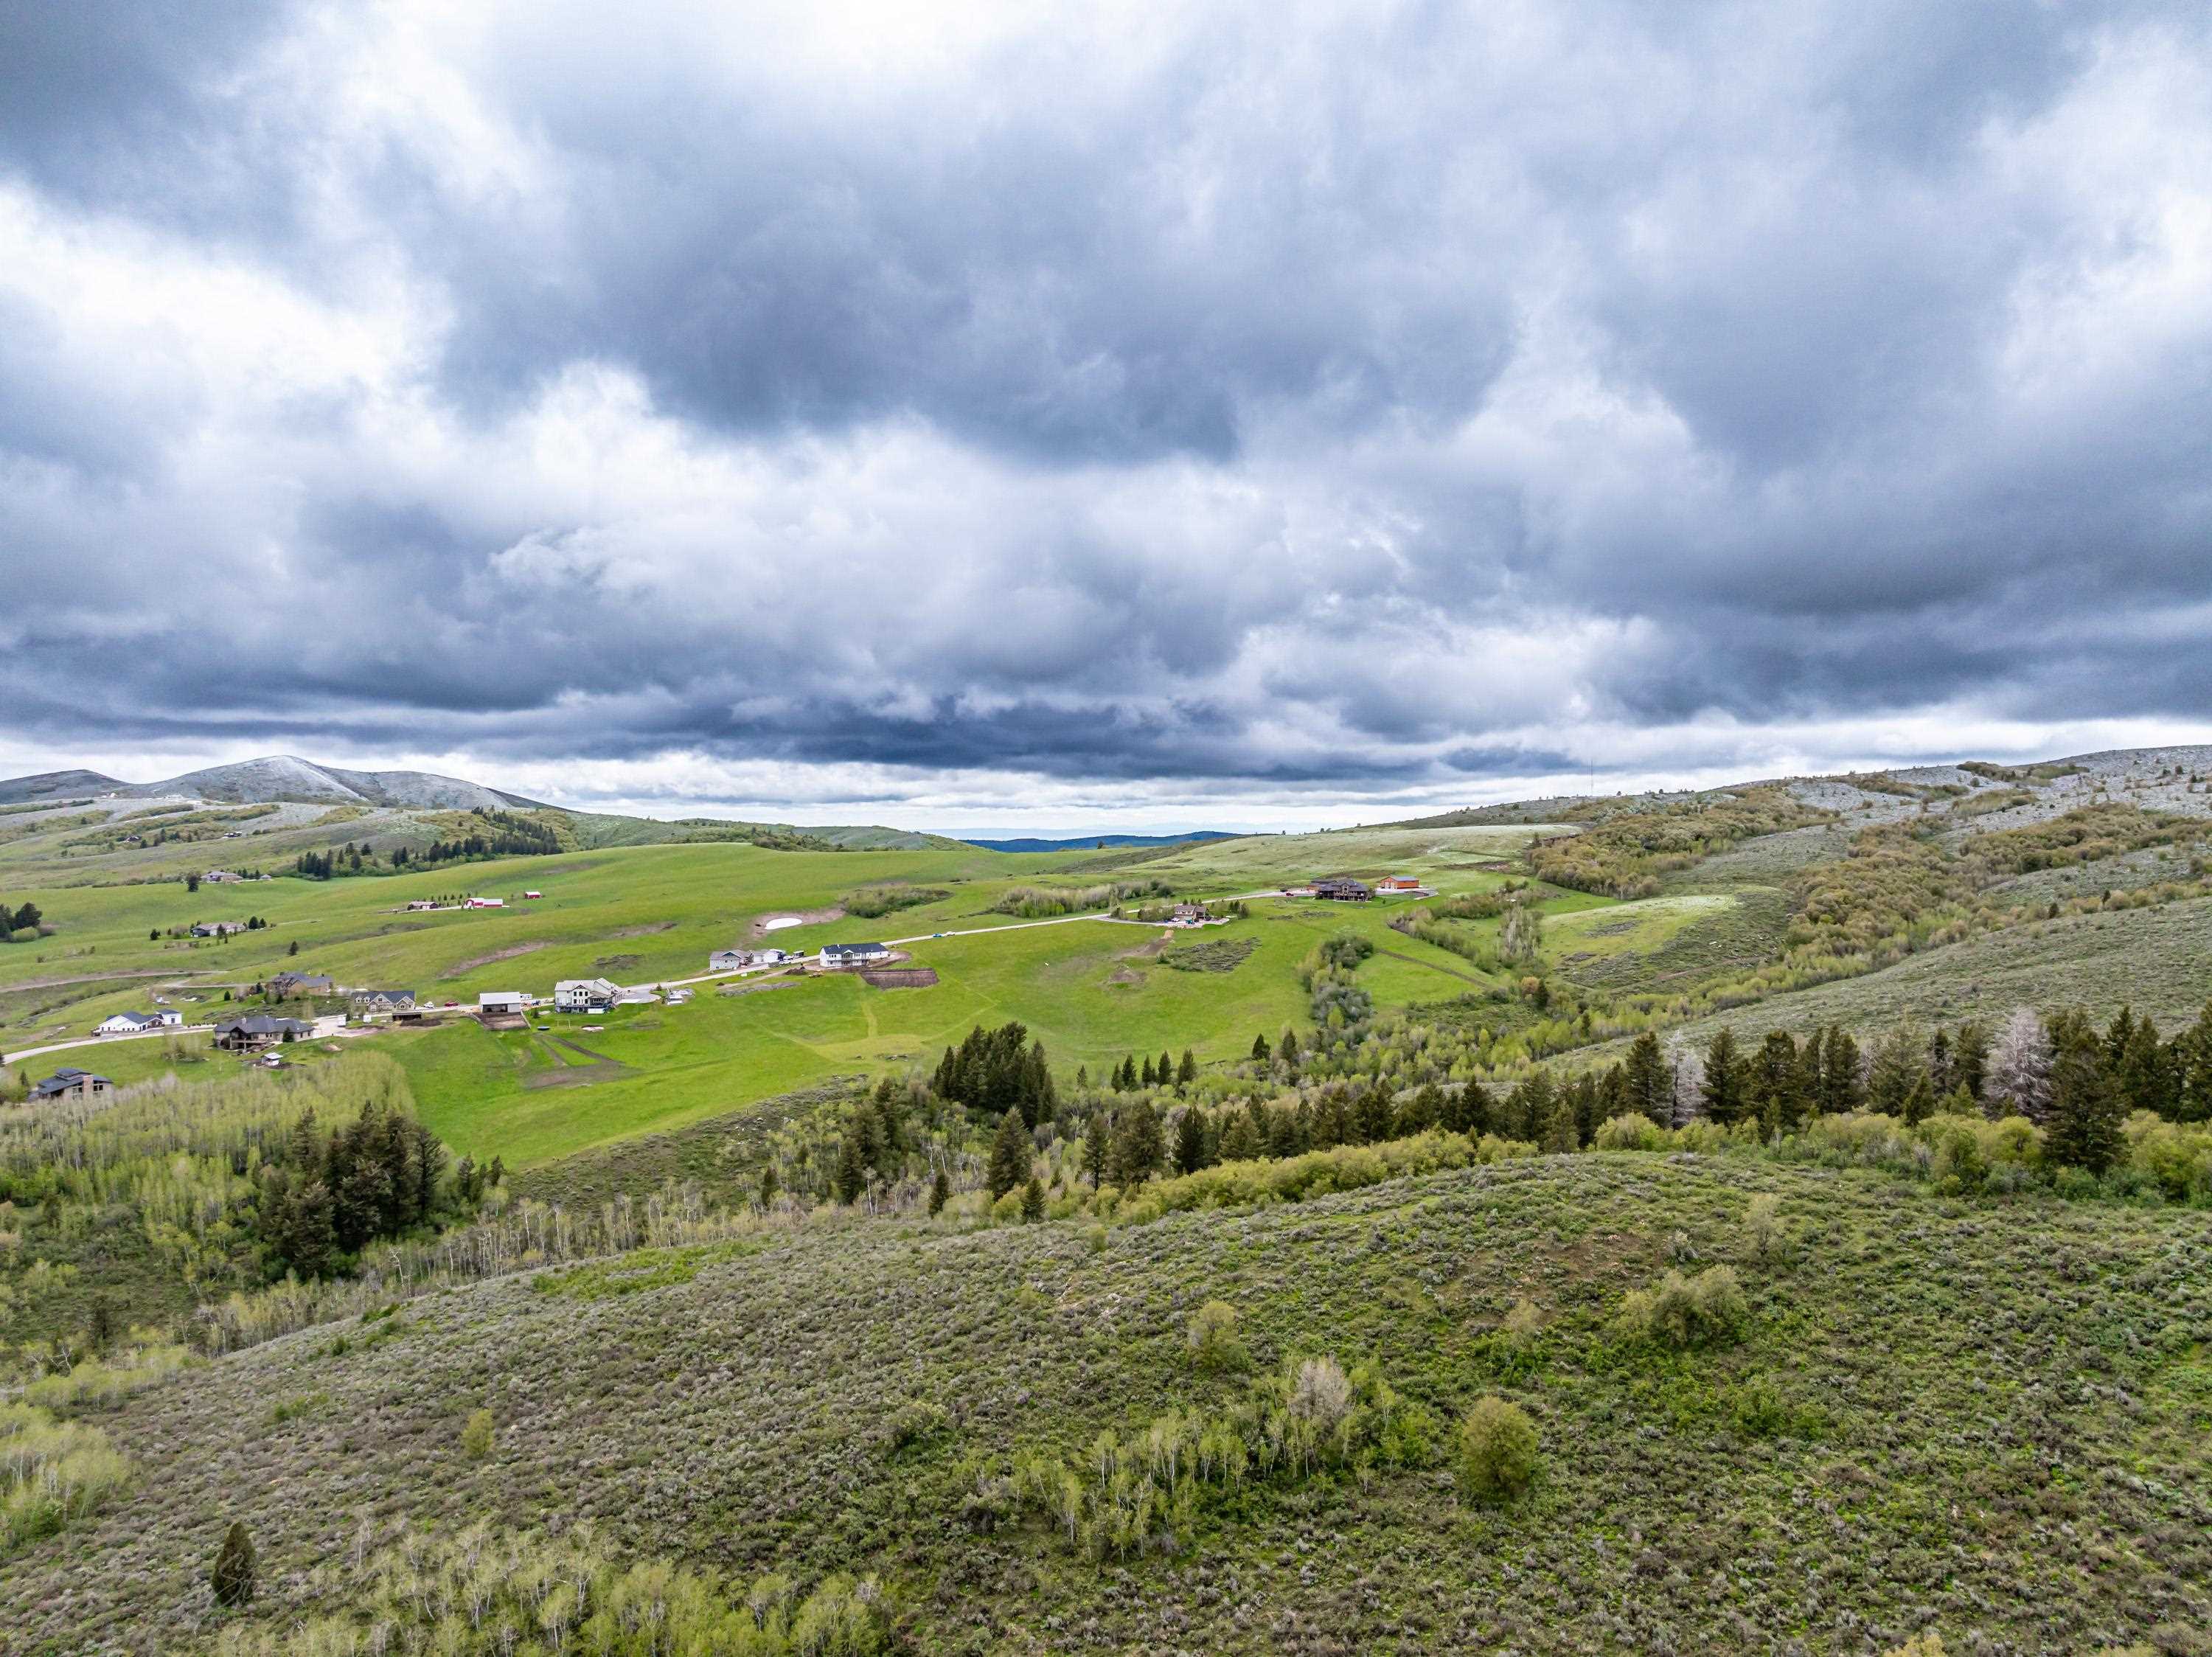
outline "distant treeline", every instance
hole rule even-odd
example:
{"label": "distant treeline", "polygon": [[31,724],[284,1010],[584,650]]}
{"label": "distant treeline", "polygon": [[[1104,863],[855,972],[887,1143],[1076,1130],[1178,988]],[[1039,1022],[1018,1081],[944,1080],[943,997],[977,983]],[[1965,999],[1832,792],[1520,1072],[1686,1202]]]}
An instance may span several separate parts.
{"label": "distant treeline", "polygon": [[380,855],[366,839],[359,844],[345,843],[325,852],[303,852],[295,859],[293,873],[303,878],[324,880],[356,875],[401,874],[416,868],[449,862],[559,854],[564,848],[553,828],[533,819],[495,808],[477,807],[468,814],[475,822],[468,830],[416,851],[404,844],[393,848],[388,855]]}

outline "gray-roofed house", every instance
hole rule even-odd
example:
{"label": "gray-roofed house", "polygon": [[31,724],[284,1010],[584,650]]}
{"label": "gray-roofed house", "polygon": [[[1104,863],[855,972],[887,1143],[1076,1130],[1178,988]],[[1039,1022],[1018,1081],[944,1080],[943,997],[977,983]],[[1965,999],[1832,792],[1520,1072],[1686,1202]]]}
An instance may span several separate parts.
{"label": "gray-roofed house", "polygon": [[261,1014],[251,1014],[226,1020],[216,1025],[214,1039],[216,1047],[231,1051],[253,1051],[281,1042],[289,1038],[300,1040],[312,1033],[313,1025],[307,1021]]}
{"label": "gray-roofed house", "polygon": [[34,1084],[29,1098],[33,1103],[52,1102],[68,1099],[83,1100],[113,1091],[113,1084],[108,1079],[74,1067],[64,1067],[50,1076]]}

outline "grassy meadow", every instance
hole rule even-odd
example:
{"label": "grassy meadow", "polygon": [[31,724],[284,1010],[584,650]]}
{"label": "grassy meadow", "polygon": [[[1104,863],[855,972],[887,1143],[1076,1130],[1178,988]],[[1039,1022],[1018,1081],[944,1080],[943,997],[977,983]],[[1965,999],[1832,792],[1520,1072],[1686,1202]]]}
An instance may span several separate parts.
{"label": "grassy meadow", "polygon": [[[770,850],[744,844],[629,846],[451,867],[402,876],[204,886],[195,893],[173,881],[9,890],[12,901],[35,900],[58,929],[53,937],[0,949],[0,1040],[10,1052],[82,1036],[112,1012],[148,1007],[157,992],[195,1024],[223,1014],[225,996],[288,967],[471,1007],[483,990],[549,990],[556,978],[605,976],[629,984],[698,977],[711,951],[753,940],[806,951],[838,940],[892,939],[939,976],[936,986],[884,991],[842,975],[732,996],[703,984],[688,1005],[621,1008],[590,1033],[562,1018],[551,1033],[491,1033],[470,1021],[364,1037],[408,1068],[424,1118],[459,1150],[525,1167],[639,1132],[665,1130],[820,1081],[927,1063],[973,1026],[1021,1020],[1046,1043],[1063,1075],[1165,1050],[1211,1062],[1241,1057],[1256,1035],[1308,1025],[1298,966],[1325,936],[1352,930],[1376,945],[1361,981],[1380,1006],[1442,1001],[1492,981],[1455,954],[1389,929],[1406,899],[1349,906],[1264,898],[1203,939],[1250,939],[1254,947],[1228,972],[1182,972],[1164,959],[1161,929],[1085,918],[1032,923],[994,908],[1015,887],[1079,890],[1115,880],[1164,881],[1180,897],[1222,898],[1267,890],[1319,874],[1415,872],[1446,892],[1494,888],[1496,862],[1527,840],[1528,830],[1364,830],[1206,843],[1139,862],[1079,852],[1006,855],[966,848],[841,852]],[[161,1073],[163,1042],[128,1039],[24,1061],[29,1074],[69,1062],[131,1081]],[[852,895],[904,886],[945,895],[872,918],[828,918]],[[220,941],[149,938],[149,932],[252,915],[268,925]],[[505,898],[505,909],[404,913],[408,899],[459,892]],[[1571,911],[1605,901],[1562,892],[1547,906]],[[756,923],[787,915],[802,923],[762,933]]]}

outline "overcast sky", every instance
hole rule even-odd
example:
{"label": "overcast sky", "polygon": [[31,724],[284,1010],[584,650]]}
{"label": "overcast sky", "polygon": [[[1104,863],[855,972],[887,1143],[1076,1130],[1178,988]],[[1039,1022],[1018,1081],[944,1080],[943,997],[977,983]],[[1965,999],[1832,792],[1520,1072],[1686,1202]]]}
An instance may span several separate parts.
{"label": "overcast sky", "polygon": [[2212,738],[2212,10],[2201,4],[1823,3],[1153,5],[286,4],[0,3],[0,772],[87,764],[137,781],[260,752],[447,771],[569,803],[942,826],[1298,826],[1549,790]]}

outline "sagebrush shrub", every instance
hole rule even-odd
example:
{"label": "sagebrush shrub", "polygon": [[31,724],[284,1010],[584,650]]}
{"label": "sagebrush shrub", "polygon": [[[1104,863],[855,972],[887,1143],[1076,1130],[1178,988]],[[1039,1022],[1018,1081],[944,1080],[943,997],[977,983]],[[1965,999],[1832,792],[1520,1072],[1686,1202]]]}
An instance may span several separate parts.
{"label": "sagebrush shrub", "polygon": [[1249,1362],[1249,1353],[1237,1330],[1237,1315],[1233,1306],[1218,1299],[1207,1301],[1187,1321],[1187,1345],[1194,1364],[1203,1371],[1219,1373],[1245,1368]]}
{"label": "sagebrush shrub", "polygon": [[1540,1461],[1540,1441],[1534,1423],[1519,1406],[1492,1395],[1478,1400],[1462,1420],[1459,1435],[1459,1472],[1472,1494],[1486,1502],[1508,1500],[1522,1493],[1534,1478]]}
{"label": "sagebrush shrub", "polygon": [[1516,1301],[1502,1322],[1503,1332],[1519,1345],[1533,1342],[1540,1334],[1546,1320],[1543,1313],[1533,1301],[1524,1296]]}
{"label": "sagebrush shrub", "polygon": [[932,1400],[910,1400],[893,1411],[886,1423],[887,1447],[893,1453],[933,1441],[950,1429],[951,1421],[947,1410]]}
{"label": "sagebrush shrub", "polygon": [[1676,1348],[1724,1343],[1739,1338],[1748,1317],[1748,1306],[1735,1272],[1727,1265],[1716,1265],[1692,1278],[1670,1270],[1655,1288],[1632,1291],[1624,1298],[1618,1320],[1622,1331],[1632,1337],[1650,1340]]}
{"label": "sagebrush shrub", "polygon": [[1749,1258],[1759,1264],[1770,1264],[1781,1258],[1787,1253],[1787,1239],[1779,1217],[1780,1198],[1772,1193],[1764,1193],[1753,1197],[1747,1212],[1744,1234],[1745,1250]]}

